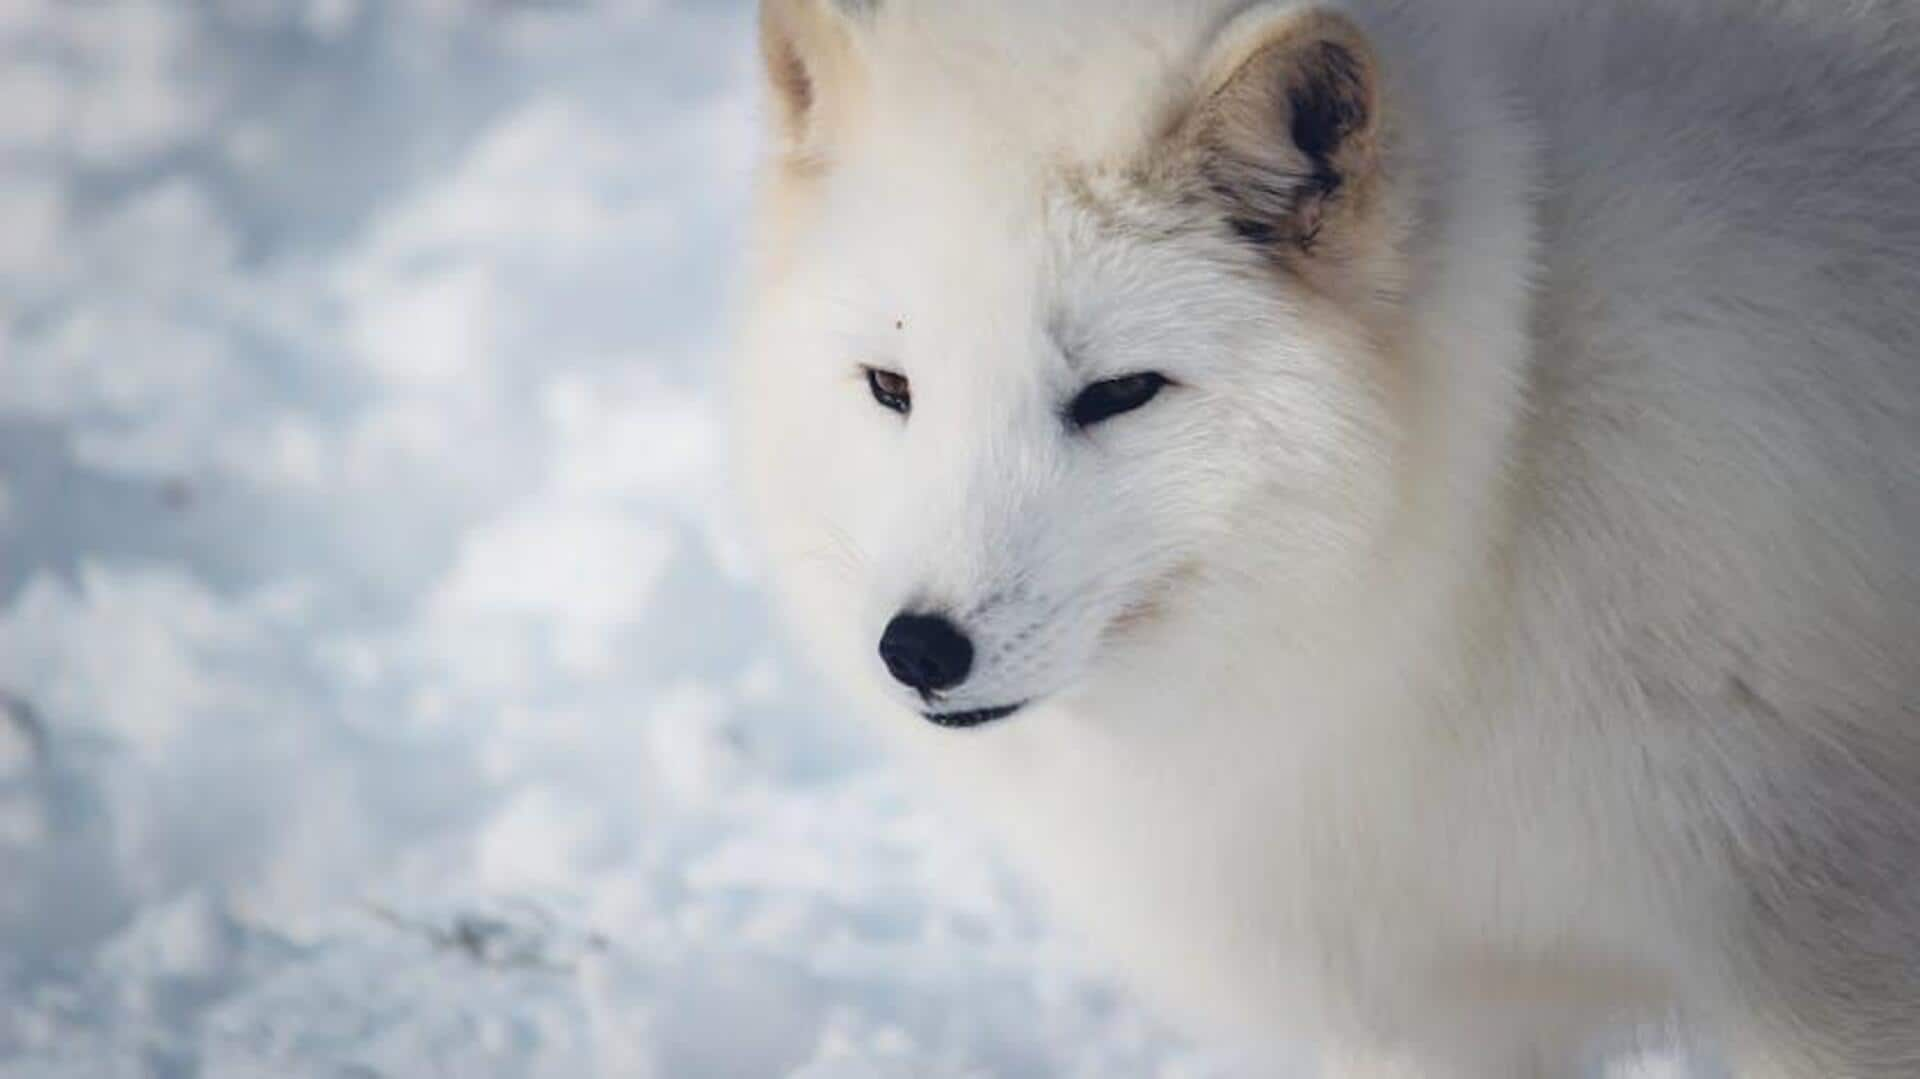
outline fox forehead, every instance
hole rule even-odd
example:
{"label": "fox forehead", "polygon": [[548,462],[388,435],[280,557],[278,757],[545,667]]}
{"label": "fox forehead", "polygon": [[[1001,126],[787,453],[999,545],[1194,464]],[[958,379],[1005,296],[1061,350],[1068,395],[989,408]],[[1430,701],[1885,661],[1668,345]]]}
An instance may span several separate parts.
{"label": "fox forehead", "polygon": [[938,147],[976,149],[1003,170],[1033,163],[1049,167],[1078,167],[1127,159],[1162,133],[1170,111],[1197,89],[1203,55],[1224,24],[1252,0],[968,0],[873,0],[849,5],[862,79],[859,89],[873,134],[899,153],[905,145],[924,141]]}
{"label": "fox forehead", "polygon": [[[878,171],[870,184],[850,175],[793,277],[810,301],[812,325],[840,336],[840,346],[875,366],[900,368],[918,379],[950,368],[973,377],[1007,366],[1061,390],[1074,383],[1156,367],[1166,359],[1155,350],[1212,328],[1224,331],[1239,290],[1221,280],[1235,272],[1232,256],[1222,249],[1219,221],[1197,222],[1177,206],[1157,204],[1150,193],[1096,191],[1082,175],[1061,173],[1036,181],[1043,189],[991,194],[955,175],[915,169],[905,173]],[[1263,289],[1270,307],[1285,300]]]}
{"label": "fox forehead", "polygon": [[1222,223],[1153,181],[1150,168],[1182,109],[1193,101],[1205,51],[1223,21],[1247,2],[1140,0],[987,0],[961,5],[885,0],[843,14],[859,17],[853,34],[863,75],[835,87],[863,100],[811,168],[768,172],[773,195],[763,205],[781,220],[764,232],[777,280],[812,300],[809,325],[846,336],[845,349],[881,364],[914,361],[916,377],[952,365],[978,371],[1006,363],[1033,374],[1038,359],[1071,375],[1084,369],[1112,374],[1132,365],[1128,339],[1162,337],[1213,290],[1207,276],[1231,267],[1218,242]]}

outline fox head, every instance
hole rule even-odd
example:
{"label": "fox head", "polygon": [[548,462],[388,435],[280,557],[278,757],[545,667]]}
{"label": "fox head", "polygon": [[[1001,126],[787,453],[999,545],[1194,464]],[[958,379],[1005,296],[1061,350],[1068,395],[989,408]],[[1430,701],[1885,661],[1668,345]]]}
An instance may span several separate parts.
{"label": "fox head", "polygon": [[1149,674],[1179,639],[1187,654],[1234,651],[1238,634],[1313,633],[1313,612],[1364,576],[1390,535],[1406,449],[1403,292],[1412,201],[1396,169],[1400,137],[1373,46],[1346,16],[1290,3],[1110,3],[1091,26],[1062,0],[944,4],[911,0],[766,0],[761,19],[771,141],[760,204],[750,320],[734,385],[745,484],[795,630],[847,687],[948,727],[972,726]]}

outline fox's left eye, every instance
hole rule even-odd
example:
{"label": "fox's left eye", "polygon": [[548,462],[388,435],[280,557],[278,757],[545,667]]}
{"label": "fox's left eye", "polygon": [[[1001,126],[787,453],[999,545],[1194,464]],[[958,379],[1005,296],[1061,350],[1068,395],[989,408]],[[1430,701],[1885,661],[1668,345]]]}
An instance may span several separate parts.
{"label": "fox's left eye", "polygon": [[1152,401],[1171,381],[1159,373],[1147,372],[1093,383],[1084,389],[1070,404],[1067,414],[1075,426],[1086,428],[1122,414],[1137,410]]}
{"label": "fox's left eye", "polygon": [[874,368],[866,368],[866,378],[870,392],[878,404],[906,416],[911,410],[911,385],[907,377],[897,372]]}

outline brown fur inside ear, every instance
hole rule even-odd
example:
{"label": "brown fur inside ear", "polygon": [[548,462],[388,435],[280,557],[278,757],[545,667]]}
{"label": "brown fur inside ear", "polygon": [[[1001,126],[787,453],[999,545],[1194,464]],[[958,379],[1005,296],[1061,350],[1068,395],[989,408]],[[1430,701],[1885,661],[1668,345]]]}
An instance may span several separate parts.
{"label": "brown fur inside ear", "polygon": [[1243,240],[1278,254],[1315,252],[1349,216],[1363,211],[1376,180],[1378,112],[1376,58],[1361,31],[1345,17],[1323,11],[1289,12],[1249,31],[1249,39],[1227,42],[1226,70],[1200,105],[1194,128],[1201,172],[1210,194],[1221,202],[1229,226]]}
{"label": "brown fur inside ear", "polygon": [[797,40],[780,26],[770,7],[763,17],[761,39],[766,72],[783,129],[790,137],[802,128],[813,107],[814,93],[812,76],[800,52]]}
{"label": "brown fur inside ear", "polygon": [[760,15],[760,42],[767,87],[772,101],[777,135],[788,158],[805,163],[817,158],[852,104],[859,80],[847,18],[833,0],[763,0]]}

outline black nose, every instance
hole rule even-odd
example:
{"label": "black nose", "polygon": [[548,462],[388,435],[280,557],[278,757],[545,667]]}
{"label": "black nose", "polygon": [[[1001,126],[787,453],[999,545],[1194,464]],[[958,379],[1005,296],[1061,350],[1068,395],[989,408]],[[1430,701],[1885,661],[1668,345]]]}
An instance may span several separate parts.
{"label": "black nose", "polygon": [[935,615],[904,614],[894,618],[886,627],[879,646],[879,653],[894,678],[907,687],[923,692],[943,690],[958,685],[967,678],[973,659],[973,647],[967,637],[949,620]]}

